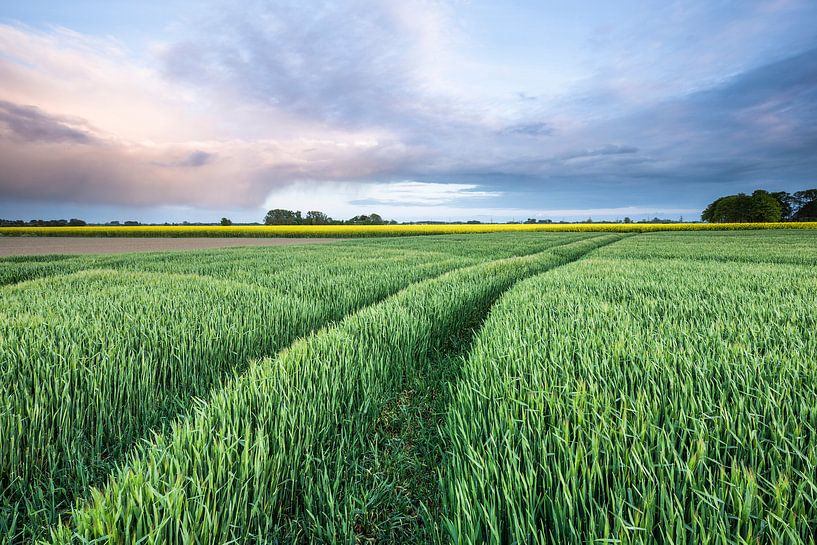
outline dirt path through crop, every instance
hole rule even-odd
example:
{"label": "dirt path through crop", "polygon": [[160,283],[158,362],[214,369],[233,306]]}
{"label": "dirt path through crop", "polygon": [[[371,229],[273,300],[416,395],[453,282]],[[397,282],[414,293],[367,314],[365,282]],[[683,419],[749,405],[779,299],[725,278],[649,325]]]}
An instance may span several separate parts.
{"label": "dirt path through crop", "polygon": [[250,246],[276,246],[296,244],[316,244],[327,243],[346,239],[330,238],[244,238],[240,237],[224,238],[150,238],[128,237],[0,237],[0,256],[40,255],[53,254],[105,254],[158,251],[187,250]]}

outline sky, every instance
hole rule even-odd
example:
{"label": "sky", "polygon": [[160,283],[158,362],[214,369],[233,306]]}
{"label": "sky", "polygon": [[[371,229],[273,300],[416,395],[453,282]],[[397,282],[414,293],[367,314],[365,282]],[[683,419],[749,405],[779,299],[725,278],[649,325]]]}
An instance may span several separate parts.
{"label": "sky", "polygon": [[817,3],[813,0],[500,1],[496,0],[202,1],[0,0],[0,219],[81,218],[88,221],[213,222],[226,215],[236,222],[261,221],[267,209],[320,210],[340,219],[374,212],[395,220],[608,220],[661,217],[699,220],[701,210],[717,196],[757,189],[796,191],[817,186]]}

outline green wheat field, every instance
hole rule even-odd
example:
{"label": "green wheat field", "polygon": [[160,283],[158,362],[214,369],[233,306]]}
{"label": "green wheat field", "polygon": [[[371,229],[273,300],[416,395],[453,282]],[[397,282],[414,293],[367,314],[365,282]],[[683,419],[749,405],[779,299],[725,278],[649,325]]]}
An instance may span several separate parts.
{"label": "green wheat field", "polygon": [[502,233],[351,240],[321,245],[96,256],[15,257],[0,260],[0,543],[191,544],[407,543],[474,544],[817,544],[817,230],[764,231],[624,233]]}

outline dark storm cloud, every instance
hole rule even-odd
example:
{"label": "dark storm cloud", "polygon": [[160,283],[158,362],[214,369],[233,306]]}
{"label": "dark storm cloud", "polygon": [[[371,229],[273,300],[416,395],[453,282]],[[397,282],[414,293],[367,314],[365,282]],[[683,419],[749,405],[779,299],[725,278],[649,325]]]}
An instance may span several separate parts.
{"label": "dark storm cloud", "polygon": [[77,120],[73,120],[65,117],[49,115],[38,108],[33,106],[16,104],[11,102],[0,100],[0,126],[5,126],[7,132],[14,138],[25,141],[64,142],[83,144],[90,144],[95,142],[94,137],[83,129],[71,126],[71,123],[77,124]]}
{"label": "dark storm cloud", "polygon": [[817,55],[813,49],[715,81],[706,89],[679,96],[651,97],[635,108],[620,108],[619,97],[603,79],[596,87],[561,98],[568,123],[541,121],[561,114],[546,100],[517,92],[516,101],[530,106],[502,128],[487,125],[427,93],[409,53],[415,38],[404,32],[392,11],[380,3],[322,1],[309,11],[281,1],[254,5],[251,16],[237,15],[218,22],[219,32],[205,34],[169,48],[164,55],[166,76],[198,85],[228,88],[242,96],[308,119],[343,128],[389,128],[421,161],[379,166],[378,170],[399,176],[457,180],[457,176],[507,174],[511,186],[535,183],[549,188],[595,186],[602,180],[609,186],[598,190],[615,195],[625,183],[635,192],[655,187],[713,182],[754,182],[766,176],[803,178],[815,165],[815,103]]}
{"label": "dark storm cloud", "polygon": [[[565,149],[557,154],[546,148],[537,153],[519,152],[521,156],[462,172],[481,176],[485,183],[495,180],[521,188],[546,187],[550,190],[591,188],[606,199],[623,188],[636,199],[657,194],[680,194],[684,200],[703,193],[702,201],[722,187],[749,189],[762,186],[799,188],[803,184],[813,184],[817,170],[817,48],[728,77],[708,89],[664,100],[628,115],[588,124],[580,129],[560,132],[558,141]],[[587,146],[576,150],[575,143]],[[627,144],[609,144],[610,140]],[[712,187],[702,190],[701,185]]]}
{"label": "dark storm cloud", "polygon": [[817,49],[813,49],[738,75],[713,88],[659,105],[623,121],[629,127],[625,132],[635,138],[641,132],[641,139],[654,157],[665,163],[663,175],[681,179],[721,181],[758,178],[767,175],[785,175],[803,178],[817,170]]}

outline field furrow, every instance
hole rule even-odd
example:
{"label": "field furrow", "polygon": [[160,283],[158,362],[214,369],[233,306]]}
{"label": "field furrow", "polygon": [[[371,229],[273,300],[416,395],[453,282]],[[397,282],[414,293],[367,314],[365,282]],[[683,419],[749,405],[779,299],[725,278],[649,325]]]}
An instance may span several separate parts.
{"label": "field furrow", "polygon": [[[301,336],[419,281],[488,259],[538,251],[592,235],[559,234],[554,236],[530,235],[513,245],[507,235],[488,235],[481,240],[444,240],[421,248],[407,240],[394,249],[371,240],[350,246],[326,245],[318,253],[307,247],[291,253],[267,249],[83,258],[67,268],[48,270],[55,275],[0,289],[0,372],[2,376],[0,406],[0,536],[0,540],[15,542],[40,535],[44,527],[57,521],[74,497],[84,497],[90,485],[99,483],[138,441],[152,431],[166,429],[175,416],[188,410],[196,397],[207,398],[231,377],[242,374],[251,358],[271,355]],[[109,269],[72,271],[76,268],[105,266]],[[53,260],[56,268],[69,260]]]}
{"label": "field furrow", "polygon": [[333,524],[350,504],[337,501],[347,496],[347,463],[365,453],[371,433],[382,411],[407,382],[417,364],[455,332],[473,322],[499,294],[520,279],[575,259],[588,251],[620,237],[611,235],[560,246],[539,254],[499,260],[460,269],[411,286],[379,304],[362,310],[336,325],[297,342],[275,358],[255,361],[245,374],[186,419],[174,424],[171,431],[141,448],[102,490],[95,492],[89,504],[76,510],[69,524],[55,528],[54,542],[69,542],[96,539],[109,543],[155,542],[160,543],[206,543],[351,539],[357,531],[354,524]]}
{"label": "field furrow", "polygon": [[320,245],[121,255],[0,259],[0,318],[0,544],[20,543],[326,543],[583,544],[593,542],[817,545],[817,410],[817,235],[815,231],[738,231],[734,232],[618,234],[520,233],[356,240]]}

